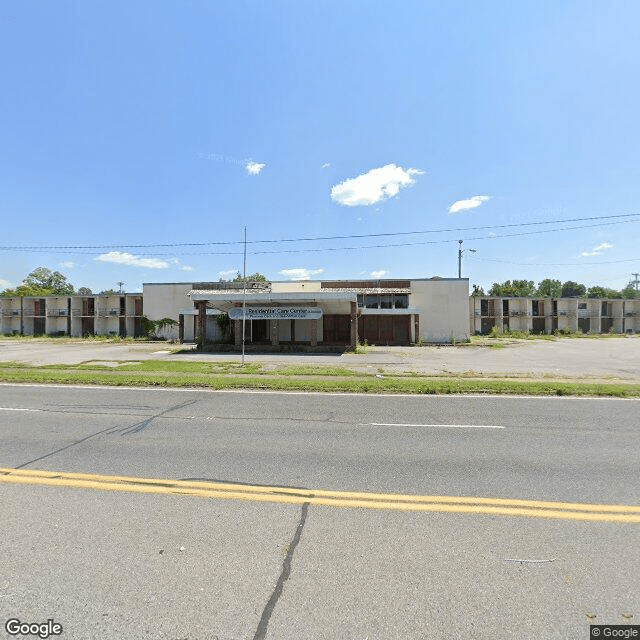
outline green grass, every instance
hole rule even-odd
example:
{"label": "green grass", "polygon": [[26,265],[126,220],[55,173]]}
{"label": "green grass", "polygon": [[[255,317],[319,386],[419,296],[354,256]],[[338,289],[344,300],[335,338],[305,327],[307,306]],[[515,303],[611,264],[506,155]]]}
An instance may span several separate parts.
{"label": "green grass", "polygon": [[540,340],[555,341],[565,339],[597,339],[620,338],[628,338],[627,334],[616,333],[612,332],[603,334],[597,333],[584,333],[581,331],[556,331],[551,334],[541,334],[515,330],[512,331],[508,329],[500,330],[496,327],[493,327],[490,333],[485,335],[475,335],[470,337],[471,344],[484,346],[495,341],[506,340]]}
{"label": "green grass", "polygon": [[[332,373],[321,373],[322,367],[288,367],[283,371],[244,370],[244,375],[240,375],[241,367],[236,363],[182,363],[150,361],[115,368],[89,365],[36,367],[6,363],[0,364],[0,381],[4,382],[101,385],[116,386],[148,386],[204,388],[221,390],[243,388],[300,391],[379,393],[440,394],[474,393],[479,394],[514,394],[566,396],[603,396],[623,398],[640,397],[640,384],[550,381],[534,380],[530,381],[502,379],[466,379],[462,377],[437,378],[410,374],[399,376],[386,375],[381,378],[335,367]],[[216,364],[227,364],[228,372],[205,370],[204,366],[212,367]],[[181,370],[180,365],[190,365],[188,371]],[[198,365],[204,365],[198,372]]]}
{"label": "green grass", "polygon": [[5,340],[28,341],[45,341],[66,342],[88,342],[135,343],[160,342],[168,344],[172,341],[167,341],[163,338],[137,337],[122,337],[118,335],[88,335],[81,337],[77,337],[66,335],[55,335],[43,334],[31,335],[9,334],[0,334],[0,339]]}

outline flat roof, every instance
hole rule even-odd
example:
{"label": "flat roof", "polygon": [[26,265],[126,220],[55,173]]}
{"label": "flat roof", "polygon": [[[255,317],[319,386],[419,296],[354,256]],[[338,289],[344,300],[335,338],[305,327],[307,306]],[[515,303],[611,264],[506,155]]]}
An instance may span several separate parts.
{"label": "flat roof", "polygon": [[[357,294],[353,292],[317,291],[268,292],[248,289],[246,292],[246,298],[252,302],[289,301],[341,300],[346,301],[357,301]],[[245,291],[225,290],[192,290],[186,294],[193,300],[205,300],[230,301],[237,302],[242,301],[245,297]]]}

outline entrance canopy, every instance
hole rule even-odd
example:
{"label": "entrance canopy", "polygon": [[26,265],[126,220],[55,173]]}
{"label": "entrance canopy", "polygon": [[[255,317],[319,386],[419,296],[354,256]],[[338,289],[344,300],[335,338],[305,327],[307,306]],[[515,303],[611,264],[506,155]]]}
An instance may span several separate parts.
{"label": "entrance canopy", "polygon": [[199,290],[195,289],[186,294],[195,302],[206,302],[208,307],[228,312],[242,304],[245,299],[247,305],[265,307],[289,306],[293,307],[298,306],[304,307],[317,306],[321,308],[324,314],[349,314],[351,309],[351,303],[357,301],[357,294],[353,292],[316,291],[300,292],[269,292],[247,289],[246,294],[241,290]]}

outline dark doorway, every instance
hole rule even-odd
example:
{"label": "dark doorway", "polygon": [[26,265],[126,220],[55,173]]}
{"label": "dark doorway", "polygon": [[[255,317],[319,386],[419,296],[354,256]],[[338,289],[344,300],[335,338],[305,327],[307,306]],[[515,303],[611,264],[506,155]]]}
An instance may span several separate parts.
{"label": "dark doorway", "polygon": [[485,335],[490,334],[492,330],[496,323],[494,318],[481,318],[481,334]]}
{"label": "dark doorway", "polygon": [[539,317],[534,317],[532,323],[532,332],[536,334],[545,334],[545,318]]}
{"label": "dark doorway", "polygon": [[89,335],[94,335],[94,318],[90,317],[82,317],[82,336]]}
{"label": "dark doorway", "polygon": [[267,319],[260,319],[258,320],[246,321],[245,334],[245,340],[246,342],[250,341],[254,343],[265,343],[268,341],[267,336]]}
{"label": "dark doorway", "polygon": [[43,317],[35,317],[34,320],[34,335],[44,335],[45,333],[46,319]]}

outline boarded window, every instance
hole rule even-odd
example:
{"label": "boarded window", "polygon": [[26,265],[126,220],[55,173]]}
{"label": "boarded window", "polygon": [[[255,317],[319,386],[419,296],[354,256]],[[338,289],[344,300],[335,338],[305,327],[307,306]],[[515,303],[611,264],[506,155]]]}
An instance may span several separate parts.
{"label": "boarded window", "polygon": [[350,315],[326,314],[323,317],[323,342],[329,344],[340,344],[345,345],[350,343],[351,337],[351,320]]}
{"label": "boarded window", "polygon": [[397,345],[408,344],[410,341],[410,315],[364,315],[359,318],[358,327],[358,337],[361,342],[365,341],[369,344],[393,344]]}

